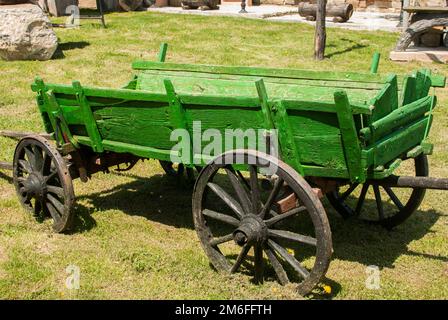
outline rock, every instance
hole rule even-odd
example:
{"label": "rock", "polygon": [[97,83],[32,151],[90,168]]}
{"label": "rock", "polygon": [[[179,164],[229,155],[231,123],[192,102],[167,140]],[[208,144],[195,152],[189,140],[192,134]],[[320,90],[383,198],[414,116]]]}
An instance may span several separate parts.
{"label": "rock", "polygon": [[7,60],[50,60],[58,46],[58,40],[49,20],[39,7],[35,5],[28,4],[17,6],[0,6],[0,58]]}

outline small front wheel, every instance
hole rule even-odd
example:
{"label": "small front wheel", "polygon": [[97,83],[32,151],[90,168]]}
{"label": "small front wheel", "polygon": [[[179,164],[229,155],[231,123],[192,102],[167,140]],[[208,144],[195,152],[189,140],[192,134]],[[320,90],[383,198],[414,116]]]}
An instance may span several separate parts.
{"label": "small front wheel", "polygon": [[13,169],[13,180],[19,200],[24,209],[36,216],[50,216],[53,220],[53,230],[59,233],[68,229],[71,225],[73,218],[74,192],[72,181],[69,171],[64,159],[54,147],[45,139],[39,136],[30,136],[22,139],[17,145],[14,156]]}
{"label": "small front wheel", "polygon": [[[303,295],[307,294],[317,285],[328,269],[332,253],[332,243],[330,227],[323,206],[308,183],[291,167],[275,158],[263,153],[247,150],[236,150],[222,154],[203,169],[196,183],[193,195],[193,214],[195,227],[203,248],[215,268],[219,271],[233,273],[239,271],[253,274],[256,282],[261,283],[272,275],[283,285],[289,282],[297,283],[297,291]],[[261,187],[263,175],[268,175],[273,182],[270,190]],[[246,175],[242,171],[249,171]]]}

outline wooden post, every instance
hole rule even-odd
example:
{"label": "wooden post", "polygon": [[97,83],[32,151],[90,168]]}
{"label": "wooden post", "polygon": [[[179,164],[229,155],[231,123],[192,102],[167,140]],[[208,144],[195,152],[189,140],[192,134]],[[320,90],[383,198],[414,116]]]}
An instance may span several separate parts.
{"label": "wooden post", "polygon": [[409,19],[410,17],[409,12],[403,10],[404,9],[403,8],[408,7],[409,7],[410,3],[410,0],[403,0],[403,6],[402,8],[403,12],[402,13],[402,20],[403,18],[402,25],[403,31],[407,30],[407,29],[409,26]]}
{"label": "wooden post", "polygon": [[316,23],[315,40],[315,49],[314,56],[316,60],[323,60],[325,55],[326,33],[325,21],[326,13],[326,6],[327,0],[318,0],[317,3]]}

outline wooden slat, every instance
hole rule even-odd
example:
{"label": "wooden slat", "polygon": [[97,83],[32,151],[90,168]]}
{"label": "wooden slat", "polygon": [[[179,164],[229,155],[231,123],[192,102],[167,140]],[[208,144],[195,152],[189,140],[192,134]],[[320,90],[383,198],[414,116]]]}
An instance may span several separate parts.
{"label": "wooden slat", "polygon": [[370,83],[382,83],[385,79],[383,76],[350,72],[342,72],[316,71],[292,69],[281,69],[271,68],[251,67],[229,66],[203,65],[164,63],[149,61],[137,61],[132,64],[133,68],[137,70],[145,70],[149,69],[154,70],[162,70],[181,71],[200,72],[224,74],[247,75],[265,77],[288,78],[326,80],[351,81]]}

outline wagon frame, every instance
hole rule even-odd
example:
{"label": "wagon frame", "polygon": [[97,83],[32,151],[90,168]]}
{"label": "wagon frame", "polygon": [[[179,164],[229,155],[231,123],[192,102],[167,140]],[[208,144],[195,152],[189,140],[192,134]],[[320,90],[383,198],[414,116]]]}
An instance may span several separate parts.
{"label": "wagon frame", "polygon": [[[264,282],[265,255],[281,284],[296,280],[300,294],[308,294],[326,273],[332,256],[331,229],[320,199],[324,194],[343,217],[360,216],[368,190],[372,186],[377,206],[377,217],[368,221],[392,228],[401,223],[419,207],[427,189],[448,189],[448,179],[429,178],[427,158],[433,151],[433,145],[427,140],[433,117],[432,112],[437,100],[435,95],[429,95],[431,87],[445,87],[445,78],[423,70],[404,76],[375,74],[379,57],[374,58],[371,74],[306,71],[302,70],[174,64],[165,62],[167,46],[163,44],[157,62],[135,61],[133,67],[138,73],[122,90],[82,86],[77,80],[71,86],[50,84],[37,77],[32,85],[46,132],[41,135],[3,131],[0,135],[20,140],[16,147],[13,164],[0,163],[0,169],[11,169],[19,200],[25,209],[36,215],[42,214],[53,217],[53,230],[60,232],[67,230],[72,222],[75,195],[72,180],[77,178],[86,183],[95,172],[107,172],[116,165],[119,171],[130,170],[140,159],[158,159],[167,174],[180,176],[186,173],[190,179],[196,179],[192,203],[195,227],[204,250],[215,268],[220,271],[236,272],[247,259],[249,251],[253,248],[255,281]],[[279,139],[279,157],[248,149],[230,148],[209,158],[191,147],[191,158],[176,167],[173,163],[173,141],[168,142],[169,133],[180,128],[192,133],[192,120],[201,119],[211,129],[215,124],[221,131],[232,124],[264,130],[268,138],[276,132]],[[280,242],[287,241],[314,247],[314,264],[307,269]],[[306,235],[291,231],[285,225],[299,216],[308,217],[315,235]],[[231,240],[241,249],[232,264],[220,248]],[[414,163],[412,176],[395,176],[394,172],[406,161]],[[384,211],[380,187],[397,208],[389,217]],[[232,212],[226,215],[210,207],[210,193]],[[233,231],[224,235],[217,235],[210,220],[231,227]],[[411,191],[409,199],[400,199],[391,188],[405,188]],[[355,207],[350,207],[348,199],[359,186],[361,191]],[[277,167],[275,174],[266,176],[259,174],[271,163]],[[229,193],[219,179],[220,174],[226,176],[234,194]]]}

